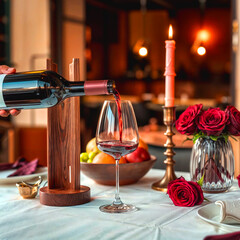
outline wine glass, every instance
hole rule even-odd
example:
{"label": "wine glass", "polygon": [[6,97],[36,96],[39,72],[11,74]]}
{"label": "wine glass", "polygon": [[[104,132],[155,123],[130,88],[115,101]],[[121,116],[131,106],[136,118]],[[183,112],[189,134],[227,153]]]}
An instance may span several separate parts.
{"label": "wine glass", "polygon": [[120,198],[119,193],[119,161],[121,157],[136,150],[138,146],[139,140],[138,129],[136,120],[133,108],[131,102],[127,100],[123,100],[118,102],[113,100],[105,100],[100,115],[97,128],[96,135],[96,142],[99,149],[104,152],[114,157],[116,161],[116,186],[115,199],[112,204],[104,205],[100,207],[101,212],[115,213],[119,213],[135,211],[138,209],[135,206],[123,203]]}

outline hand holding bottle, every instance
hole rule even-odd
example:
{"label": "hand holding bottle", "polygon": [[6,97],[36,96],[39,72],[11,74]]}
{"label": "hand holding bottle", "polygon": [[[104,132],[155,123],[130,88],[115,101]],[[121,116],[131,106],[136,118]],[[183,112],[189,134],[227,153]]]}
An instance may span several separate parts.
{"label": "hand holding bottle", "polygon": [[[20,112],[21,111],[14,109],[10,109],[12,110],[0,110],[0,116],[5,117],[6,117],[10,114],[14,116],[17,116]],[[15,68],[11,68],[5,65],[0,65],[0,74],[12,74],[16,72],[16,69]]]}

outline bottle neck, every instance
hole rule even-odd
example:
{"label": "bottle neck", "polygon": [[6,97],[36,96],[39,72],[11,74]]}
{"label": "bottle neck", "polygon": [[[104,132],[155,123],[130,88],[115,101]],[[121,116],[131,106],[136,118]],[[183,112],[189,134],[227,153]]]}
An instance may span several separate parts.
{"label": "bottle neck", "polygon": [[113,93],[115,86],[115,85],[114,81],[110,80],[92,80],[90,81],[71,82],[67,81],[65,84],[65,89],[66,95],[65,93],[65,98],[68,97],[80,96],[89,95],[108,95]]}
{"label": "bottle neck", "polygon": [[86,95],[84,93],[84,82],[66,82],[65,85],[65,94],[64,98],[72,97],[77,96],[82,96]]}

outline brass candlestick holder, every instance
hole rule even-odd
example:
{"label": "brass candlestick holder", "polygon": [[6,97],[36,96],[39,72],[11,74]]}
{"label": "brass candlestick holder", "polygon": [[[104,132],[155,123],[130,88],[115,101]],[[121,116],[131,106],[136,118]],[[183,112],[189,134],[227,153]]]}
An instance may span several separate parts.
{"label": "brass candlestick holder", "polygon": [[167,148],[164,154],[167,158],[164,162],[166,165],[166,170],[165,174],[161,180],[152,184],[152,189],[159,191],[163,191],[166,192],[167,190],[167,186],[169,182],[177,178],[174,171],[174,167],[175,161],[174,162],[173,157],[176,153],[172,150],[175,145],[172,140],[173,135],[175,135],[175,134],[172,129],[173,125],[175,121],[175,107],[163,107],[164,115],[164,123],[167,127],[167,131],[165,132],[165,136],[167,136],[167,142],[163,145]]}

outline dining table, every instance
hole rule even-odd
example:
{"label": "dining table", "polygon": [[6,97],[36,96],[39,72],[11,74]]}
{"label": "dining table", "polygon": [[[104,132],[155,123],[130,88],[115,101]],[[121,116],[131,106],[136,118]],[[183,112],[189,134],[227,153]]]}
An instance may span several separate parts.
{"label": "dining table", "polygon": [[[204,193],[204,197],[209,200],[193,207],[183,207],[175,206],[166,192],[156,191],[151,188],[152,183],[162,178],[165,170],[155,169],[151,169],[146,175],[135,184],[120,186],[120,195],[123,202],[135,205],[139,209],[135,212],[116,214],[104,213],[99,210],[99,206],[111,202],[114,197],[115,186],[110,186],[100,185],[96,183],[91,179],[81,174],[81,184],[90,187],[91,191],[91,201],[82,205],[63,207],[46,206],[41,204],[39,200],[39,196],[33,199],[23,199],[19,194],[16,184],[9,184],[5,183],[0,185],[0,240],[25,239],[48,240],[75,239],[92,240],[101,239],[106,240],[110,239],[129,240],[157,240],[161,239],[172,240],[201,240],[210,235],[217,235],[240,231],[240,224],[234,228],[225,224],[210,222],[205,220],[199,216],[199,210],[204,207],[218,200],[235,199],[240,198],[240,189],[236,180],[234,180],[233,185],[227,192],[214,194],[210,194]],[[176,172],[177,177],[183,176],[186,180],[190,180],[190,174],[187,172],[180,172]]]}

